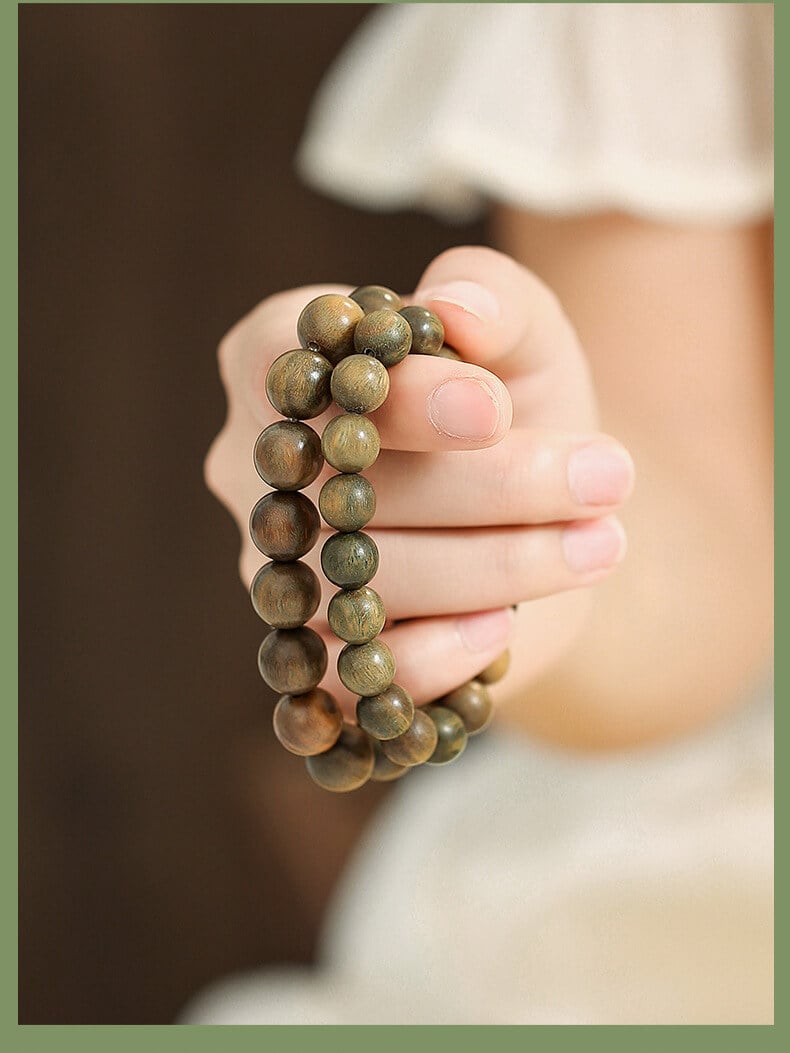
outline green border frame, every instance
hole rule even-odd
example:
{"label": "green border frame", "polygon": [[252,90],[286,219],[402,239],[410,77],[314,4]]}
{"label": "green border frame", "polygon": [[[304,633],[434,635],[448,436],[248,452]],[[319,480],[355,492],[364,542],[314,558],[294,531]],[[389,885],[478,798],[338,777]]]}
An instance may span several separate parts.
{"label": "green border frame", "polygon": [[[17,1025],[17,884],[16,851],[8,851],[2,869],[2,983],[0,990],[7,1049],[97,1048],[137,1049],[141,1040],[150,1048],[209,1049],[218,1041],[239,1047],[260,1049],[272,1045],[278,1053],[301,1049],[318,1037],[322,1050],[346,1053],[351,1048],[401,1051],[403,1044],[424,1039],[434,1049],[453,1051],[478,1050],[481,1042],[503,1049],[519,1049],[531,1039],[522,1026],[248,1026],[221,1028],[221,1039],[213,1026],[157,1025]],[[0,213],[0,238],[3,249],[2,312],[9,347],[18,344],[17,200],[18,90],[17,18],[18,4],[0,3],[0,48],[4,54],[0,70],[0,109],[8,149],[0,155],[0,182],[4,196]],[[783,1002],[777,998],[778,1023],[768,1026],[671,1026],[672,1036],[644,1034],[647,1026],[582,1026],[584,1048],[612,1050],[616,1048],[664,1049],[668,1043],[693,1049],[775,1048],[786,1028]],[[18,699],[17,644],[18,524],[10,519],[3,527],[2,595],[3,599],[2,664],[8,671],[9,696]],[[17,359],[9,353],[0,356],[3,440],[0,445],[8,506],[18,505],[18,485],[16,467],[18,444]],[[17,711],[11,703],[2,709],[4,762],[0,768],[0,791],[6,836],[15,849],[17,841]],[[776,913],[776,990],[786,977],[780,937],[785,929],[785,905],[780,899]],[[539,1026],[541,1047],[563,1049],[576,1040],[555,1027]],[[787,38],[788,2],[775,3],[776,53],[782,55]],[[781,203],[775,249],[775,286],[781,289],[787,269],[783,247]],[[776,400],[789,393],[787,379],[790,364],[781,354],[776,359]],[[787,304],[780,296],[776,303],[775,328],[778,348],[788,332]],[[780,183],[785,164],[786,132],[776,120],[776,169]],[[781,466],[788,441],[788,426],[779,412],[776,427],[777,455]],[[785,63],[776,62],[776,99],[784,99],[790,78]],[[776,520],[778,536],[789,523],[784,492],[777,493]],[[780,559],[776,568],[777,594],[777,624],[781,627],[784,568]],[[776,717],[776,742],[785,743],[787,716],[779,705]],[[785,843],[777,830],[776,872],[785,872]],[[777,803],[784,805],[785,777],[780,763],[777,773]],[[784,682],[783,655],[777,654],[776,684]],[[168,0],[179,5],[193,0]],[[311,0],[330,4],[336,0]]]}

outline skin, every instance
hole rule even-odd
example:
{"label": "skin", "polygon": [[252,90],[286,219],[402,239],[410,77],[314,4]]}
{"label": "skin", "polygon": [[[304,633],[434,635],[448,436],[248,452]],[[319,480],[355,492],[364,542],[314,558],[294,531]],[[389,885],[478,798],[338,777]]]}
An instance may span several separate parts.
{"label": "skin", "polygon": [[[676,230],[609,216],[552,223],[522,214],[499,212],[494,235],[509,255],[483,248],[452,249],[431,262],[410,301],[437,312],[464,362],[413,356],[392,370],[390,397],[373,417],[382,438],[382,455],[366,474],[377,490],[377,513],[367,528],[381,551],[381,569],[372,583],[394,620],[382,635],[397,657],[397,681],[422,705],[474,676],[509,644],[514,658],[506,679],[490,689],[504,719],[534,735],[583,748],[617,747],[678,733],[731,705],[768,658],[770,643],[770,318],[767,232],[762,228]],[[246,537],[247,516],[262,488],[250,464],[250,451],[261,428],[277,418],[263,394],[266,368],[289,342],[299,310],[312,296],[349,287],[325,286],[288,291],[268,299],[229,332],[218,354],[229,405],[227,422],[206,457],[206,482],[233,514],[242,530],[241,578],[248,585],[261,558]],[[593,501],[583,500],[580,486],[590,486],[591,466],[569,481],[568,464],[574,452],[593,447],[615,458]],[[352,715],[354,699],[338,681],[333,669],[340,646],[325,625],[326,604],[335,589],[327,588],[313,626],[325,636],[331,657],[325,685]],[[443,416],[449,434],[437,428],[436,392],[458,378],[468,380],[457,413]],[[582,570],[568,555],[571,538],[597,556],[595,569]],[[478,424],[477,438],[458,437],[458,421]],[[640,468],[640,484],[628,510],[635,472],[626,445]],[[632,553],[625,562],[625,536],[619,516],[628,527]],[[330,468],[305,492],[314,499]],[[311,423],[320,432],[333,410]],[[305,559],[317,567],[320,543]]]}
{"label": "skin", "polygon": [[773,439],[773,223],[720,227],[669,227],[613,215],[553,221],[503,210],[494,219],[499,242],[552,285],[573,318],[591,365],[603,425],[626,443],[639,469],[639,484],[622,517],[629,536],[629,556],[617,573],[592,592],[590,615],[559,661],[532,680],[522,706],[508,709],[533,734],[585,747],[621,746],[675,735],[692,729],[749,698],[761,685],[772,658]]}

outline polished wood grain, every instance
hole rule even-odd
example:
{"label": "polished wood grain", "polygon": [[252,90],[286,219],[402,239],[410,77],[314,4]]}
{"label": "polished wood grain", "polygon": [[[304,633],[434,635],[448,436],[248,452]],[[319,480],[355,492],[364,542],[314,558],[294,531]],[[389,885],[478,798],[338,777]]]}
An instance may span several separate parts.
{"label": "polished wood grain", "polygon": [[411,329],[406,319],[396,312],[385,308],[365,315],[356,328],[354,335],[354,346],[358,353],[372,355],[389,368],[403,360],[410,351],[412,340]]}
{"label": "polished wood grain", "polygon": [[468,735],[474,735],[484,730],[490,723],[493,717],[493,704],[486,686],[478,680],[473,680],[462,685],[439,700],[439,705],[452,710],[458,714],[462,721]]}
{"label": "polished wood grain", "polygon": [[346,356],[354,352],[354,335],[356,326],[363,316],[363,311],[360,305],[350,298],[337,294],[324,294],[310,301],[302,311],[297,322],[297,336],[302,347],[319,351],[334,365]]}
{"label": "polished wood grain", "polygon": [[389,647],[381,639],[377,638],[364,644],[346,644],[339,654],[337,662],[338,675],[345,686],[351,691],[361,696],[372,696],[384,691],[392,682],[396,669],[395,659]]}
{"label": "polished wood grain", "polygon": [[409,694],[399,685],[392,683],[375,695],[360,697],[356,707],[356,715],[358,723],[369,735],[378,740],[390,740],[402,735],[411,725],[415,711],[414,703]]}
{"label": "polished wood grain", "polygon": [[342,714],[333,696],[321,688],[316,688],[303,694],[285,694],[280,697],[273,714],[273,727],[278,740],[289,752],[302,756],[311,756],[324,752],[332,747],[340,736],[343,724]]}
{"label": "polished wood grain", "polygon": [[285,417],[302,420],[314,418],[324,412],[331,403],[330,381],[332,365],[323,355],[312,350],[296,349],[281,354],[269,367],[265,383],[267,396],[273,407]]}
{"label": "polished wood grain", "polygon": [[319,509],[322,516],[329,525],[342,532],[358,531],[366,525],[374,515],[376,506],[376,496],[373,486],[365,477],[355,473],[332,476],[324,485],[319,494]]}
{"label": "polished wood grain", "polygon": [[440,357],[456,361],[462,361],[462,356],[456,351],[448,345],[444,344],[436,351],[432,353],[434,357]]}
{"label": "polished wood grain", "polygon": [[379,564],[379,554],[376,544],[367,533],[357,532],[333,534],[323,545],[320,558],[323,573],[333,584],[346,589],[356,589],[367,584],[376,574]]}
{"label": "polished wood grain", "polygon": [[367,354],[353,354],[344,359],[336,365],[332,373],[330,385],[332,397],[338,406],[350,413],[361,414],[373,412],[385,403],[390,387],[390,380],[386,367],[376,358]]}
{"label": "polished wood grain", "polygon": [[269,485],[283,491],[294,491],[303,489],[317,478],[324,463],[320,437],[316,431],[302,421],[282,420],[271,424],[261,432],[254,447],[253,460],[259,476]]}
{"label": "polished wood grain", "polygon": [[326,647],[321,637],[307,626],[293,629],[276,629],[269,633],[260,646],[258,654],[258,666],[262,677],[273,690],[281,694],[303,694],[318,686],[326,671],[329,660]]}
{"label": "polished wood grain", "polygon": [[374,463],[380,453],[380,437],[375,424],[367,417],[357,414],[341,414],[329,421],[325,427],[322,436],[322,451],[327,462],[338,471],[346,473],[362,472]]}
{"label": "polished wood grain", "polygon": [[491,663],[482,671],[478,675],[475,679],[486,685],[495,683],[501,680],[506,674],[509,668],[511,660],[511,655],[509,650],[505,650],[500,656]]}
{"label": "polished wood grain", "polygon": [[461,717],[456,712],[441,705],[431,705],[426,707],[426,713],[435,726],[437,733],[437,744],[427,763],[434,765],[442,765],[454,761],[466,748],[468,736]]}
{"label": "polished wood grain", "polygon": [[320,529],[320,518],[317,510],[311,501],[301,493],[274,491],[260,499],[253,508],[250,518],[250,534],[257,548],[271,559],[279,561],[290,561],[297,560],[311,549],[317,540]]}
{"label": "polished wood grain", "polygon": [[296,628],[308,621],[317,611],[321,596],[321,586],[318,577],[308,565],[300,561],[285,562],[271,562],[264,565],[256,574],[251,585],[250,594],[253,607],[259,616],[274,628]]}
{"label": "polished wood grain", "polygon": [[397,311],[402,307],[402,301],[399,295],[389,288],[378,285],[369,285],[356,288],[349,297],[361,306],[365,314],[370,313],[375,310],[386,309]]}
{"label": "polished wood grain", "polygon": [[306,762],[307,770],[313,780],[324,789],[335,792],[348,792],[359,788],[369,780],[374,768],[374,753],[373,744],[364,731],[356,726],[347,724],[343,726],[338,742],[327,752],[308,758]]}
{"label": "polished wood grain", "polygon": [[384,752],[379,742],[373,741],[374,753],[374,767],[370,777],[371,781],[384,783],[394,781],[400,778],[410,770],[408,766],[397,764],[391,760]]}
{"label": "polished wood grain", "polygon": [[327,614],[330,627],[336,636],[348,643],[357,644],[368,642],[378,635],[384,627],[386,616],[384,604],[379,594],[367,585],[352,589],[343,589],[335,594],[329,602]]}
{"label": "polished wood grain", "polygon": [[438,733],[436,725],[423,709],[417,708],[412,723],[408,730],[396,738],[381,742],[381,747],[386,756],[394,763],[408,767],[424,763],[431,757],[438,743]]}
{"label": "polished wood grain", "polygon": [[411,353],[433,355],[438,353],[444,343],[444,328],[442,322],[436,314],[425,307],[415,305],[401,309],[399,313],[408,322],[412,335]]}

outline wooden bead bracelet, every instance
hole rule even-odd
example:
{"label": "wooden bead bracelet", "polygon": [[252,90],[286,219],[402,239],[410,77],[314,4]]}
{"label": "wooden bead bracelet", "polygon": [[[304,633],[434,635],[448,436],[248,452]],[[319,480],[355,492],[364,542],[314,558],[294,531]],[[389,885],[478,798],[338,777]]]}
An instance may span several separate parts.
{"label": "wooden bead bracelet", "polygon": [[[257,572],[250,588],[254,611],[273,628],[259,648],[258,663],[263,680],[280,695],[273,717],[275,735],[288,751],[306,758],[308,774],[323,788],[340,793],[358,788],[368,781],[393,781],[420,763],[445,764],[462,754],[470,737],[487,728],[493,713],[487,686],[503,677],[510,661],[507,651],[472,680],[427,706],[416,708],[409,694],[394,681],[397,663],[388,645],[378,637],[387,621],[382,598],[369,584],[378,570],[379,554],[374,540],[362,530],[375,514],[376,498],[372,484],[361,474],[377,459],[381,445],[375,424],[367,416],[385,403],[390,385],[389,371],[411,353],[460,358],[445,342],[441,319],[421,306],[403,307],[398,294],[381,286],[363,286],[348,296],[323,294],[306,305],[296,325],[300,348],[285,352],[272,363],[266,379],[267,397],[283,418],[264,429],[254,445],[254,463],[260,477],[274,489],[258,501],[250,516],[250,533],[257,548],[271,560]],[[320,561],[324,576],[339,589],[328,603],[328,621],[333,633],[345,643],[336,662],[342,684],[358,696],[355,724],[345,723],[336,700],[319,686],[328,666],[328,652],[320,635],[306,625],[318,610],[321,594],[319,578],[301,558],[314,547],[320,532],[319,510],[301,491],[317,479],[325,461],[338,471],[322,485],[318,501],[321,516],[336,532],[322,546]],[[321,437],[304,421],[321,415],[334,401],[343,412],[328,422]]]}

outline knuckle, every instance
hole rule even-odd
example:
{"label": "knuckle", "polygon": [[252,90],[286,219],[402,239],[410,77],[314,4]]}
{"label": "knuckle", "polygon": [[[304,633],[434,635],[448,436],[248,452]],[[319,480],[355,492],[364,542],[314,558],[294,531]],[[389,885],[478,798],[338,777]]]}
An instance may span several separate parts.
{"label": "knuckle", "polygon": [[493,485],[492,500],[500,520],[504,522],[525,522],[531,515],[535,505],[535,495],[540,492],[540,471],[534,442],[528,440],[515,444],[509,445],[501,451],[491,475]]}
{"label": "knuckle", "polygon": [[203,470],[204,482],[208,490],[227,505],[228,498],[227,473],[225,469],[225,458],[224,453],[226,441],[226,429],[223,428],[210,445],[204,460]]}
{"label": "knuckle", "polygon": [[497,541],[496,548],[496,560],[497,572],[501,579],[518,588],[527,584],[529,580],[529,554],[527,541],[524,530],[512,529],[504,532]]}
{"label": "knuckle", "polygon": [[219,375],[226,390],[230,389],[233,370],[234,365],[238,357],[239,340],[238,335],[238,325],[229,331],[221,340],[217,349],[217,360]]}

